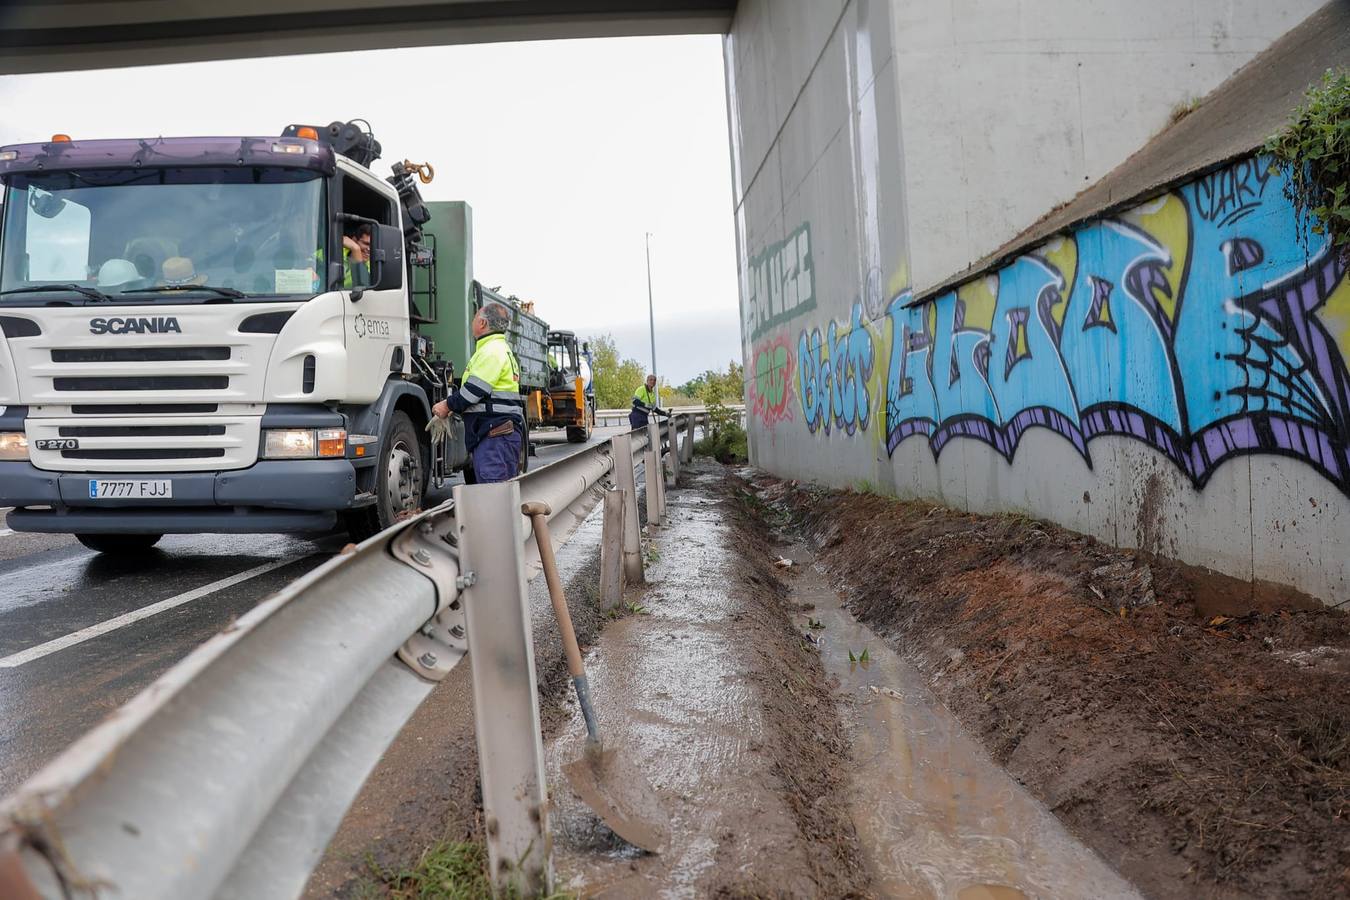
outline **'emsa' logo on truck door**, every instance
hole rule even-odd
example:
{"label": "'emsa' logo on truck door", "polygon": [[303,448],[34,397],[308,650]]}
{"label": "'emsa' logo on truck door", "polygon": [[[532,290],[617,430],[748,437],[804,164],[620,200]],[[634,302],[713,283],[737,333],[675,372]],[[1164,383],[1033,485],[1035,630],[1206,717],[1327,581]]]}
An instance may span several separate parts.
{"label": "'emsa' logo on truck door", "polygon": [[92,318],[89,323],[91,334],[112,334],[175,333],[182,333],[177,317],[149,317],[127,318],[114,317],[110,318]]}

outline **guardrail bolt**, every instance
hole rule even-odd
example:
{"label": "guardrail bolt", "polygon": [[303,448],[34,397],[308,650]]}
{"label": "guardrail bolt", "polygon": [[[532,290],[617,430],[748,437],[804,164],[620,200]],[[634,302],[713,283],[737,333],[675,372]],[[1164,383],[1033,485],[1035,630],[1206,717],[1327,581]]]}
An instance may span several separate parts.
{"label": "guardrail bolt", "polygon": [[434,668],[437,662],[437,657],[434,653],[427,651],[422,654],[418,659],[418,662],[423,666],[429,669]]}
{"label": "guardrail bolt", "polygon": [[475,572],[467,572],[456,577],[455,584],[456,588],[462,591],[474,585],[477,580],[477,576]]}
{"label": "guardrail bolt", "polygon": [[430,553],[424,548],[418,548],[411,555],[414,562],[425,567],[432,565],[432,558]]}
{"label": "guardrail bolt", "polygon": [[456,639],[463,639],[465,634],[465,630],[463,626],[456,624],[449,629],[449,633]]}

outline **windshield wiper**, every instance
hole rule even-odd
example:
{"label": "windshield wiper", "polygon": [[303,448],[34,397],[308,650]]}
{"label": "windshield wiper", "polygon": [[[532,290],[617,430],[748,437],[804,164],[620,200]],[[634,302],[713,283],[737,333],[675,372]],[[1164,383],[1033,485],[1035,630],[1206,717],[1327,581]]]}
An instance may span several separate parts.
{"label": "windshield wiper", "polygon": [[0,296],[18,294],[62,291],[79,293],[91,299],[106,302],[112,301],[112,297],[105,293],[94,288],[72,284],[52,284],[48,285],[36,285],[0,291]]}
{"label": "windshield wiper", "polygon": [[123,294],[148,293],[160,293],[198,291],[214,292],[218,295],[233,299],[243,299],[249,296],[245,293],[232,288],[206,285],[163,285],[129,290],[119,292]]}

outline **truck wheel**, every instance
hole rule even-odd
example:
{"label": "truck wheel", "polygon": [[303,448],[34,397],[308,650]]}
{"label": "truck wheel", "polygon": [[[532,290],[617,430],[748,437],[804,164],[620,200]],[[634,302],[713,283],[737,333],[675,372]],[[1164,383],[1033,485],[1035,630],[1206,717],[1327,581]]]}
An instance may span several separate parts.
{"label": "truck wheel", "polygon": [[369,506],[350,511],[346,517],[349,534],[353,541],[361,542],[420,509],[423,500],[426,477],[418,435],[409,417],[399,410],[392,415],[381,448],[381,458],[377,466],[375,492],[375,502]]}
{"label": "truck wheel", "polygon": [[141,554],[149,550],[162,538],[162,534],[86,534],[78,533],[74,536],[84,546],[99,553],[114,554]]}
{"label": "truck wheel", "polygon": [[527,472],[528,468],[530,452],[530,445],[529,424],[525,423],[522,430],[521,447],[518,468],[518,474],[523,474]]}
{"label": "truck wheel", "polygon": [[589,429],[582,426],[568,426],[566,429],[566,438],[569,443],[579,444],[584,443],[589,439]]}

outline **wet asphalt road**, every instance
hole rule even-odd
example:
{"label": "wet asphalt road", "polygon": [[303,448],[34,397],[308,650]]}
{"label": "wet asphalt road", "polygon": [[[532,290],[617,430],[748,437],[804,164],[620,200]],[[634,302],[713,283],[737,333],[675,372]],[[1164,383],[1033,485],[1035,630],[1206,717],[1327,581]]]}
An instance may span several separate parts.
{"label": "wet asphalt road", "polygon": [[[225,625],[332,555],[346,543],[345,534],[315,538],[269,535],[166,535],[150,556],[131,561],[104,557],[85,548],[68,535],[19,535],[0,525],[0,795],[6,794],[77,738]],[[548,434],[540,439],[531,470],[584,448]],[[598,429],[591,443],[601,442],[621,429]],[[437,502],[449,496],[448,485],[430,499]]]}

